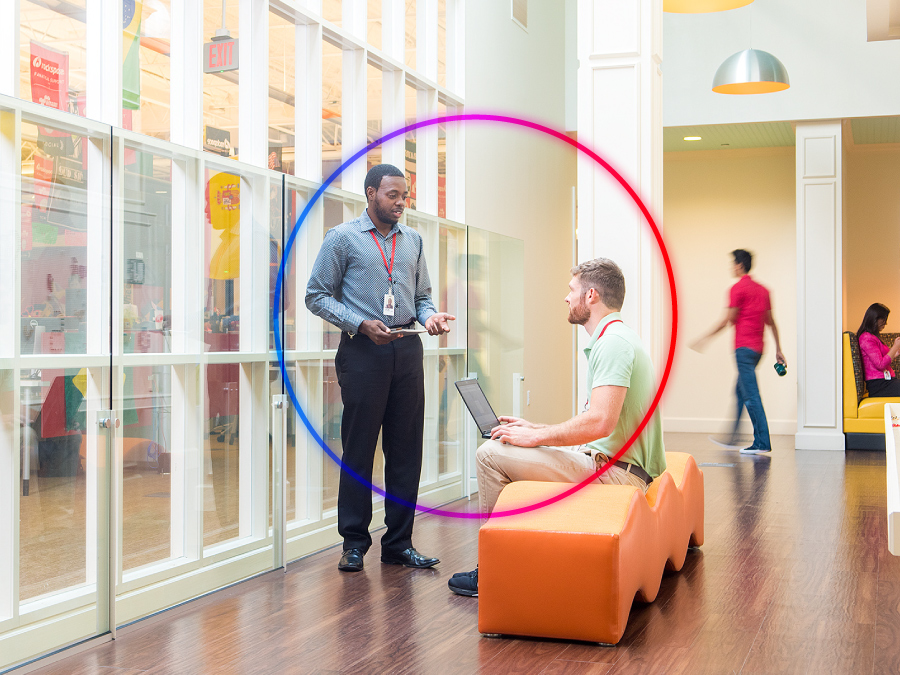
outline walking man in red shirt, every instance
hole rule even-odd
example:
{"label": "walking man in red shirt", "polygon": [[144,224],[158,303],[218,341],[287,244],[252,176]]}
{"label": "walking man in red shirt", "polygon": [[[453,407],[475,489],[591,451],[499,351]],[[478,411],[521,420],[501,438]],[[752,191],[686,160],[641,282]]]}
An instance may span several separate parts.
{"label": "walking man in red shirt", "polygon": [[739,451],[743,454],[763,454],[771,452],[771,443],[766,416],[759,391],[755,370],[762,356],[764,328],[767,324],[770,328],[775,342],[777,362],[786,366],[786,361],[781,350],[778,331],[772,314],[769,290],[749,277],[749,273],[752,263],[752,255],[747,250],[739,249],[733,251],[733,275],[739,279],[730,289],[727,312],[722,321],[691,346],[699,352],[708,340],[731,324],[735,325],[735,354],[738,374],[736,388],[736,413],[732,437],[736,437],[742,411],[745,406],[753,426],[753,444]]}

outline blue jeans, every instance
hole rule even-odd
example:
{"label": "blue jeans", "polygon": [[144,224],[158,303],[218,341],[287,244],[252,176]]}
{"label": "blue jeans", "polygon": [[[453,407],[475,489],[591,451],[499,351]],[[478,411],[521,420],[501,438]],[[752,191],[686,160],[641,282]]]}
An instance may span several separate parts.
{"label": "blue jeans", "polygon": [[734,435],[736,435],[743,409],[745,406],[753,426],[754,440],[751,447],[759,449],[771,449],[771,445],[767,421],[758,387],[755,371],[762,354],[745,347],[739,347],[735,351],[738,374],[736,386],[736,413],[734,425]]}

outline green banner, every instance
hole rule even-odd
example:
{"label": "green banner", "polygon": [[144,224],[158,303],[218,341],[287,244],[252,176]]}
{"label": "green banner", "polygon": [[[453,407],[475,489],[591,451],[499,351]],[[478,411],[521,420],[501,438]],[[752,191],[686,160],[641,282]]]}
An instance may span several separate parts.
{"label": "green banner", "polygon": [[123,84],[122,105],[124,109],[140,110],[140,28],[142,8],[142,3],[138,0],[123,0],[123,65],[122,80]]}

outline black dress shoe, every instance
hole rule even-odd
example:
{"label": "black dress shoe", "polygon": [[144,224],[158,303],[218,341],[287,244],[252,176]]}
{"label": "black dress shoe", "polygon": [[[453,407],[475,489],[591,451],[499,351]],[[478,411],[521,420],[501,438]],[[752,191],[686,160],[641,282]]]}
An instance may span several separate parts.
{"label": "black dress shoe", "polygon": [[407,567],[423,569],[432,567],[441,561],[437,558],[423,556],[423,555],[411,547],[399,553],[386,552],[382,552],[381,561],[386,564],[394,564],[403,565]]}
{"label": "black dress shoe", "polygon": [[478,597],[478,568],[468,573],[458,573],[453,575],[448,581],[448,585],[451,591],[459,595],[470,597]]}
{"label": "black dress shoe", "polygon": [[341,571],[354,572],[362,571],[364,566],[364,560],[363,562],[364,553],[361,549],[353,548],[344,551],[337,568]]}

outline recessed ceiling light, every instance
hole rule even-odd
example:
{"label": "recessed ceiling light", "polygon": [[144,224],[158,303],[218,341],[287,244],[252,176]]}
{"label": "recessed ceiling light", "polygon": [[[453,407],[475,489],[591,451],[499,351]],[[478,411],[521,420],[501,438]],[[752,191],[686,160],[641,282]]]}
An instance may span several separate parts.
{"label": "recessed ceiling light", "polygon": [[702,140],[702,137],[698,136],[688,136],[683,138],[684,141],[698,141]]}

